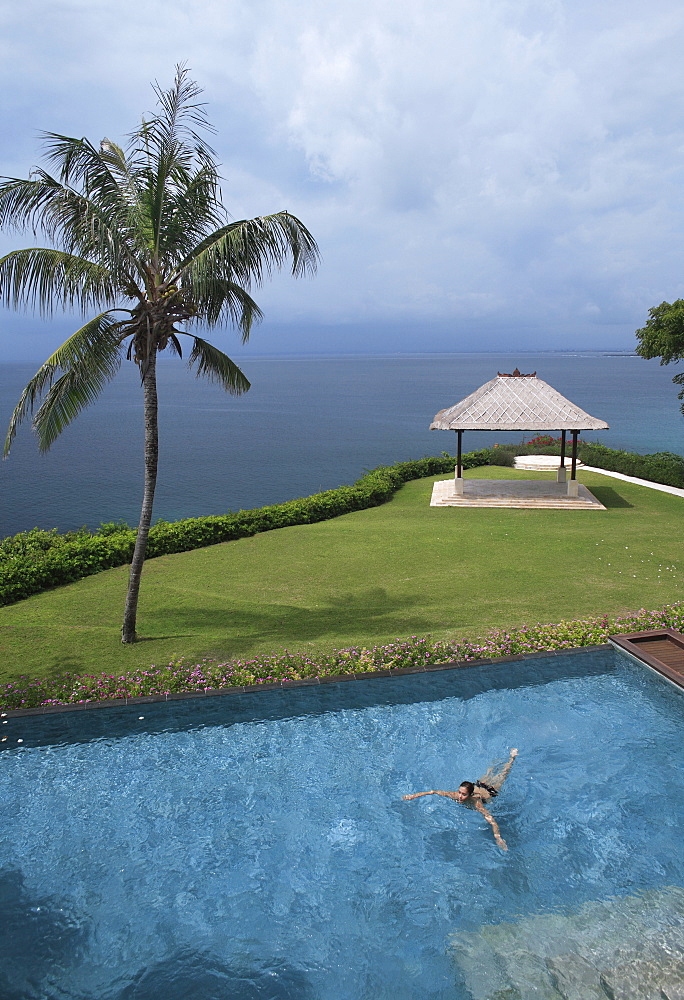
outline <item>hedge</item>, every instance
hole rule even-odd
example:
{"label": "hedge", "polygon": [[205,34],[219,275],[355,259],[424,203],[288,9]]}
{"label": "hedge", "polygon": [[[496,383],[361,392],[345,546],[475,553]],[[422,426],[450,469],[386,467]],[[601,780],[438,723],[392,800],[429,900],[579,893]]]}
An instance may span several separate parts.
{"label": "hedge", "polygon": [[[578,441],[578,458],[586,465],[620,473],[652,482],[684,489],[684,456],[669,452],[662,452],[643,455],[621,450],[614,450],[596,442]],[[523,444],[511,444],[495,445],[491,450],[491,464],[512,467],[516,455],[539,454],[560,455],[560,438],[554,439],[546,435]],[[569,464],[571,453],[571,445],[568,440],[565,460]]]}
{"label": "hedge", "polygon": [[[445,454],[370,470],[354,484],[283,503],[229,514],[184,519],[177,522],[158,521],[150,530],[147,552],[148,558],[191,550],[283,527],[317,522],[386,503],[404,482],[453,471],[454,459]],[[126,564],[131,561],[136,531],[123,523],[107,523],[94,534],[86,529],[64,533],[36,529],[9,537],[0,542],[0,605],[7,605],[37,593],[78,580],[106,569]],[[464,469],[488,464],[490,454],[489,448],[462,456]]]}
{"label": "hedge", "polygon": [[583,442],[578,448],[578,455],[584,464],[661,484],[680,488],[684,488],[684,456],[669,452],[661,452],[643,455],[608,448],[600,444],[591,442]]}
{"label": "hedge", "polygon": [[[185,519],[177,522],[158,521],[150,530],[146,558],[187,551],[283,527],[317,522],[386,503],[404,482],[453,471],[454,458],[445,454],[372,469],[355,483],[283,503],[234,513]],[[131,561],[136,531],[124,523],[106,523],[95,534],[85,529],[61,534],[54,530],[35,529],[0,540],[0,607],[41,592]],[[598,443],[580,442],[578,455],[585,464],[671,486],[684,487],[684,457],[668,452],[645,455],[610,449]],[[544,437],[523,445],[507,444],[462,455],[463,468],[468,469],[489,464],[512,465],[515,453],[558,453],[558,440]]]}

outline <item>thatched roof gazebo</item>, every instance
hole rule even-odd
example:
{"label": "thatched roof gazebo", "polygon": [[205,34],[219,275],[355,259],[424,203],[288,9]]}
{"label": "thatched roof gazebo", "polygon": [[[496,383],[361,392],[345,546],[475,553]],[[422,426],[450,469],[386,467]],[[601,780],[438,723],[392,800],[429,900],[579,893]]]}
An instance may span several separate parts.
{"label": "thatched roof gazebo", "polygon": [[572,452],[571,477],[567,487],[567,497],[578,497],[576,478],[577,452],[577,437],[582,430],[597,430],[608,429],[607,423],[586,413],[533,373],[524,375],[516,368],[511,374],[501,373],[459,402],[437,413],[430,426],[431,430],[454,430],[458,438],[454,489],[457,495],[463,495],[462,458],[462,435],[465,430],[492,431],[561,432],[561,453],[557,481],[565,484],[565,465],[566,435],[569,430],[572,435]]}

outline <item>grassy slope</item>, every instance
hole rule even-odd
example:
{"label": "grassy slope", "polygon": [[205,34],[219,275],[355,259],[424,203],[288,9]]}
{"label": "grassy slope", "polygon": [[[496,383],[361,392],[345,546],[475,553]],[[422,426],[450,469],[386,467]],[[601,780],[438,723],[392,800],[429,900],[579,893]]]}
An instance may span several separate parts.
{"label": "grassy slope", "polygon": [[[60,672],[119,672],[178,656],[247,657],[284,648],[307,651],[383,643],[411,634],[474,637],[494,628],[633,610],[684,599],[684,576],[676,558],[684,500],[585,472],[581,478],[609,508],[606,512],[429,508],[432,479],[406,484],[389,504],[318,524],[284,529],[188,553],[150,560],[144,574],[139,622],[146,641],[124,649],[118,640],[127,569],[121,567],[2,609],[0,633],[0,679]],[[504,468],[473,469],[467,476],[486,478],[549,478],[544,474],[519,473]]]}

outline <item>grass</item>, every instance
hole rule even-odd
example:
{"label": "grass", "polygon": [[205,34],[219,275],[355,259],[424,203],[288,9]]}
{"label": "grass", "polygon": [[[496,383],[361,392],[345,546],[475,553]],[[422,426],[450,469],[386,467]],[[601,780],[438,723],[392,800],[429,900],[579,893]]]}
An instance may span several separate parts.
{"label": "grass", "polygon": [[[114,569],[3,609],[0,630],[0,680],[106,671],[121,673],[179,657],[195,661],[207,656],[224,660],[289,649],[316,655],[340,647],[383,644],[411,634],[430,634],[441,639],[482,636],[491,629],[655,607],[684,598],[682,564],[674,562],[684,507],[681,498],[584,472],[580,478],[609,508],[602,512],[429,508],[432,479],[410,482],[386,505],[317,524],[287,528],[220,545],[149,561],[144,573],[138,626],[146,639],[130,648],[120,645],[119,632],[127,569]],[[520,473],[510,469],[487,467],[470,471],[469,478],[548,478],[547,474]]]}

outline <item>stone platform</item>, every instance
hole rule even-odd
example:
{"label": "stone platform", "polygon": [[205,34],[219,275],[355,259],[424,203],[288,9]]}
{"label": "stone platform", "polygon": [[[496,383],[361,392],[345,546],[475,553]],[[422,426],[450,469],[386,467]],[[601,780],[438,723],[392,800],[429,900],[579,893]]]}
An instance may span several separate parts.
{"label": "stone platform", "polygon": [[[519,469],[542,471],[551,471],[556,472],[560,467],[560,457],[547,455],[528,455],[514,457],[514,468]],[[571,460],[566,456],[565,463],[566,474],[570,476]],[[579,459],[576,463],[576,469],[583,467],[583,463]]]}
{"label": "stone platform", "polygon": [[453,478],[434,483],[430,506],[552,509],[577,510],[602,510],[606,509],[583,484],[579,484],[578,497],[568,497],[567,492],[567,484],[560,484],[554,481],[535,481],[470,479],[464,480],[464,494],[460,495],[455,494],[454,480]]}

